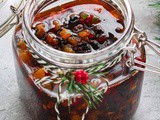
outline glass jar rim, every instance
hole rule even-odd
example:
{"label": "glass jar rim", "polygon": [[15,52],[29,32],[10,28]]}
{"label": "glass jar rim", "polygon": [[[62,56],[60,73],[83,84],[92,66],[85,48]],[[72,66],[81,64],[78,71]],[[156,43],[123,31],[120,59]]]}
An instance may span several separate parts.
{"label": "glass jar rim", "polygon": [[[38,8],[39,7],[43,8],[56,1],[54,0],[48,0],[44,1],[44,0],[39,1],[35,1],[29,0],[24,10],[23,19],[24,28],[25,28],[24,32],[30,36],[28,37],[27,35],[27,41],[32,49],[41,57],[50,63],[55,64],[55,63],[58,64],[63,62],[66,64],[72,65],[76,64],[78,64],[74,66],[77,67],[87,63],[89,66],[89,63],[92,64],[99,62],[112,57],[119,53],[121,51],[122,51],[126,44],[127,44],[130,42],[130,38],[133,30],[134,28],[134,16],[130,5],[128,1],[129,0],[117,0],[117,2],[111,0],[109,1],[115,4],[120,8],[122,9],[123,6],[120,3],[124,4],[126,8],[127,16],[127,22],[126,29],[123,34],[116,42],[109,46],[101,50],[89,53],[79,54],[72,53],[74,54],[67,53],[54,49],[43,43],[36,37],[32,31],[31,27],[30,27],[32,23],[32,19],[29,18],[34,16],[30,16],[30,11],[32,12],[32,15],[35,11],[34,10],[30,10],[31,7],[33,7],[34,4],[37,5],[39,4]],[[57,58],[54,57],[57,56]],[[124,12],[124,7],[123,10]]]}

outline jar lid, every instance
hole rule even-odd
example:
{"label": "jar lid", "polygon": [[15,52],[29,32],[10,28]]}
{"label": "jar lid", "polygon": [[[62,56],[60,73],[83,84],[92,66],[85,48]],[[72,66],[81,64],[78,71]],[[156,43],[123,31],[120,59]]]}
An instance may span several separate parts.
{"label": "jar lid", "polygon": [[11,11],[10,7],[13,6],[17,9],[19,9],[22,5],[24,0],[0,0],[0,11],[2,17],[3,16],[2,18],[1,16],[0,22],[0,30],[4,31],[2,30],[6,28],[4,27],[8,27],[6,26],[8,25],[14,20],[15,16],[15,14]]}

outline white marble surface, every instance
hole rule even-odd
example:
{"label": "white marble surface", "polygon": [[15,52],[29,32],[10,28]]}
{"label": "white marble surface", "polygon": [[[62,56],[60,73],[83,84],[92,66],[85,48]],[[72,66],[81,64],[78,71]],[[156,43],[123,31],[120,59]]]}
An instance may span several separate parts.
{"label": "white marble surface", "polygon": [[[16,75],[14,67],[14,63],[13,59],[11,43],[13,30],[12,30],[2,38],[0,38],[0,120],[30,120],[30,118],[26,112],[25,114],[25,112],[19,98],[19,92],[16,80]],[[144,81],[142,95],[140,104],[138,109],[135,115],[132,119],[133,120],[160,120],[160,76],[151,74],[152,73],[146,73],[145,79]],[[148,37],[152,39],[159,34],[160,31],[156,25],[154,24],[156,21],[155,17],[156,9],[148,7],[149,1],[151,0],[130,0],[132,6],[135,14],[136,20],[136,24],[139,28],[147,33]],[[151,51],[147,49],[148,54],[149,52],[148,58],[148,62],[160,67],[160,57],[155,56],[152,51]]]}

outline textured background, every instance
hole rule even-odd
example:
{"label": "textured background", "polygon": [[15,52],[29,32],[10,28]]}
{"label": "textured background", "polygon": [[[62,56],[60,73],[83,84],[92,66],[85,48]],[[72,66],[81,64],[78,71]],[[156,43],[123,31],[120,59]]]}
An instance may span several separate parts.
{"label": "textured background", "polygon": [[[11,43],[13,29],[7,35],[2,38],[0,38],[0,120],[30,120],[30,118],[27,113],[26,114],[20,101],[19,92],[16,79],[16,75],[14,67],[14,63],[13,59]],[[150,73],[146,73],[143,88],[141,100],[139,107],[135,115],[132,119],[133,120],[160,120],[160,76],[154,75]],[[136,19],[136,24],[141,30],[145,31],[150,39],[152,39],[156,36],[158,36],[160,30],[158,28],[155,24],[156,20],[155,18],[156,14],[156,9],[149,7],[148,6],[150,0],[129,0],[131,3]],[[160,57],[156,56],[153,52],[148,49],[147,48],[148,56],[148,62],[155,65],[160,67]]]}

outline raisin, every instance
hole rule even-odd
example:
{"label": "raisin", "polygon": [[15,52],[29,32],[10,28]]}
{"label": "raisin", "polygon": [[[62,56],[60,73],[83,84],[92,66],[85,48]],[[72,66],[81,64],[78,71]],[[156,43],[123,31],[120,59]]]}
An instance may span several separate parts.
{"label": "raisin", "polygon": [[92,40],[90,43],[90,44],[94,50],[98,50],[99,48],[99,44],[96,40]]}
{"label": "raisin", "polygon": [[68,21],[72,24],[74,24],[78,22],[79,20],[79,16],[75,14],[71,14],[73,15],[70,15],[70,21]]}
{"label": "raisin", "polygon": [[87,37],[90,35],[90,31],[87,29],[85,30],[84,30],[78,33],[78,36],[82,38]]}
{"label": "raisin", "polygon": [[59,21],[58,20],[54,20],[52,23],[54,28],[52,28],[56,31],[60,29],[61,27],[61,25]]}
{"label": "raisin", "polygon": [[45,72],[44,68],[42,68],[40,69],[35,72],[34,71],[33,77],[34,75],[35,79],[43,79],[41,78],[45,77]]}
{"label": "raisin", "polygon": [[26,43],[22,40],[20,40],[17,45],[17,47],[21,50],[27,50],[27,48]]}
{"label": "raisin", "polygon": [[54,46],[59,44],[58,38],[57,40],[56,37],[53,33],[49,33],[46,37],[46,42],[49,44]]}
{"label": "raisin", "polygon": [[46,33],[44,28],[40,28],[36,30],[36,33],[35,33],[38,39],[45,39]]}
{"label": "raisin", "polygon": [[66,44],[68,45],[63,46],[63,51],[66,52],[71,53],[75,53],[75,51],[73,50],[71,45],[70,44]]}
{"label": "raisin", "polygon": [[70,30],[66,29],[64,29],[59,33],[64,40],[68,39],[71,35],[72,35]]}
{"label": "raisin", "polygon": [[90,30],[90,34],[89,37],[88,35],[89,39],[94,39],[95,37],[96,36],[94,31],[92,30]]}
{"label": "raisin", "polygon": [[74,37],[69,37],[68,40],[69,43],[71,43],[71,45],[75,47],[78,46],[78,40],[77,39],[79,38],[77,38],[73,36]]}
{"label": "raisin", "polygon": [[96,34],[103,34],[104,32],[103,28],[99,25],[95,26],[94,30]]}
{"label": "raisin", "polygon": [[102,44],[107,40],[107,38],[106,34],[103,34],[99,36],[98,41],[101,45]]}

